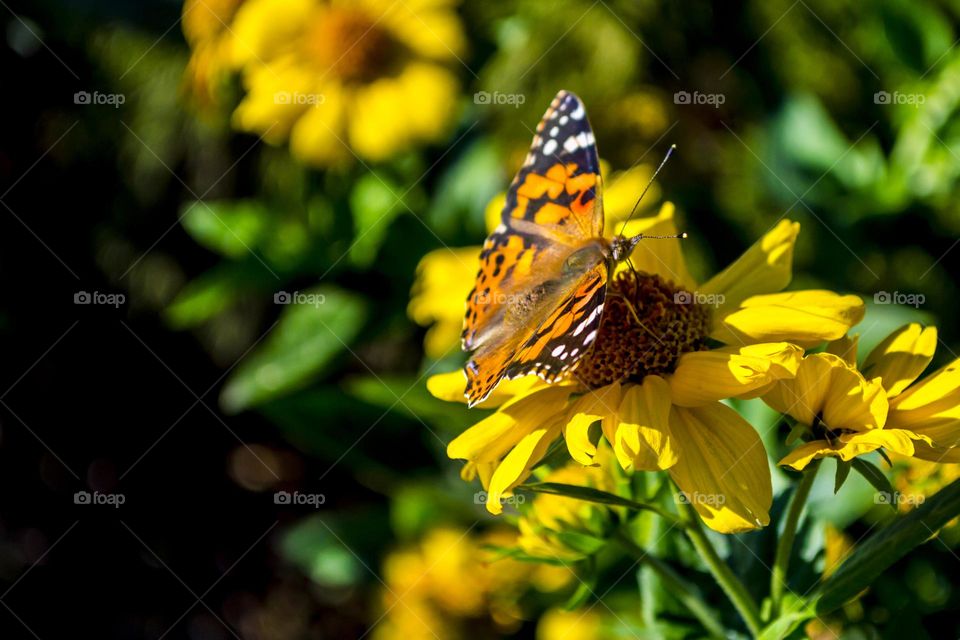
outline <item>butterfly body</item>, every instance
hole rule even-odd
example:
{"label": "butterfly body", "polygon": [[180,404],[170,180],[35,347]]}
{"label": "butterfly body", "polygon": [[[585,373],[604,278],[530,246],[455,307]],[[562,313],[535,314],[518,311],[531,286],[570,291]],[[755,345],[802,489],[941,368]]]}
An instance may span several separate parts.
{"label": "butterfly body", "polygon": [[598,335],[608,281],[618,262],[627,258],[641,237],[606,239],[603,234],[604,221],[599,164],[594,139],[581,99],[569,92],[560,90],[540,122],[528,156],[509,189],[499,225],[484,243],[476,283],[468,298],[462,340],[464,350],[474,352],[464,369],[467,381],[465,394],[471,407],[485,399],[501,380],[534,373],[551,383],[572,372]]}

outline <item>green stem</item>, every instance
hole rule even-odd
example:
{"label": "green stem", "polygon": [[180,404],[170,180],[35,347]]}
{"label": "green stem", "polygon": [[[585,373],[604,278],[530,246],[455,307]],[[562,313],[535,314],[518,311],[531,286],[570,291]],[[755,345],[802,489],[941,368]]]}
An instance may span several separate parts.
{"label": "green stem", "polygon": [[804,470],[800,481],[791,498],[782,532],[778,541],[774,563],[771,575],[770,593],[771,597],[771,617],[775,618],[779,613],[786,583],[789,564],[799,521],[813,485],[819,465],[819,461],[815,461]]}
{"label": "green stem", "polygon": [[699,516],[691,505],[682,502],[680,507],[686,514],[687,523],[686,532],[696,550],[708,567],[712,575],[719,584],[736,609],[754,637],[759,635],[762,625],[758,606],[743,584],[721,558],[709,539],[703,527]]}
{"label": "green stem", "polygon": [[659,577],[668,591],[682,603],[701,623],[711,637],[721,639],[726,637],[726,631],[713,612],[703,601],[689,583],[682,578],[676,571],[667,564],[649,553],[638,545],[621,529],[617,533],[617,539],[626,550],[640,562],[644,563],[652,569]]}

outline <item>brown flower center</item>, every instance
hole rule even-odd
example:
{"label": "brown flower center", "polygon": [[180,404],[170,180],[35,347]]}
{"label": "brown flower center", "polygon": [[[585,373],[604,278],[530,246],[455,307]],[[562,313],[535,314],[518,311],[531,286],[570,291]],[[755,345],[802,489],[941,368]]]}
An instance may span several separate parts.
{"label": "brown flower center", "polygon": [[347,81],[369,81],[383,74],[399,52],[398,44],[387,30],[371,16],[362,11],[337,8],[324,13],[306,32],[305,48],[322,69]]}
{"label": "brown flower center", "polygon": [[608,289],[599,334],[593,346],[572,375],[587,387],[596,388],[618,381],[630,381],[641,382],[646,375],[664,375],[673,371],[680,356],[685,353],[704,349],[709,328],[709,314],[707,308],[697,303],[694,296],[656,275],[623,271],[615,276]]}

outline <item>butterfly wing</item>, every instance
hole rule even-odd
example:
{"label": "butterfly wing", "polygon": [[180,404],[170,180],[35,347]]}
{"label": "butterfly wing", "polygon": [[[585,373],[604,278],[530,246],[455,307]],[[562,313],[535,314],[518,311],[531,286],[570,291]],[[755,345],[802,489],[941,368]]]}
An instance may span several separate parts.
{"label": "butterfly wing", "polygon": [[599,164],[594,138],[582,101],[574,93],[559,91],[538,125],[530,150],[523,165],[509,188],[500,224],[483,245],[475,287],[468,296],[466,314],[461,338],[463,350],[473,351],[494,340],[508,301],[522,295],[555,272],[569,251],[587,239],[603,236],[603,218]]}
{"label": "butterfly wing", "polygon": [[511,379],[532,373],[536,374],[548,382],[554,382],[573,370],[593,343],[598,335],[605,300],[608,271],[607,262],[599,262],[584,275],[570,294],[548,316],[522,345],[505,371],[504,376]]}
{"label": "butterfly wing", "polygon": [[[473,406],[486,398],[503,378],[514,378],[534,373],[548,382],[554,382],[574,369],[597,336],[605,298],[608,270],[606,260],[601,260],[586,268],[585,272],[574,278],[567,276],[541,283],[530,295],[533,303],[511,304],[498,334],[499,339],[476,351],[464,369],[467,380],[465,393],[469,406]],[[521,312],[527,314],[522,318],[518,317]]]}

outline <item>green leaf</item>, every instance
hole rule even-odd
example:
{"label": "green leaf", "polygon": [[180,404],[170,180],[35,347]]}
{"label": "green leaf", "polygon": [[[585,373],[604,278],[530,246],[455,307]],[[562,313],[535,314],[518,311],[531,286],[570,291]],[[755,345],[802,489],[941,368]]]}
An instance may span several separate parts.
{"label": "green leaf", "polygon": [[782,640],[790,636],[802,623],[816,615],[810,602],[805,602],[789,593],[785,598],[781,608],[784,612],[765,627],[758,636],[758,640]]}
{"label": "green leaf", "polygon": [[350,195],[350,204],[353,215],[355,228],[355,239],[350,248],[350,258],[355,264],[366,266],[372,263],[385,237],[391,222],[396,216],[407,210],[403,203],[404,189],[387,181],[387,179],[374,173],[368,173],[357,180]]}
{"label": "green leaf", "polygon": [[885,475],[882,470],[875,465],[858,457],[851,461],[852,467],[872,485],[877,491],[876,502],[879,504],[886,504],[896,511],[896,508],[893,498],[896,492]]}
{"label": "green leaf", "polygon": [[826,614],[839,608],[869,586],[890,566],[914,548],[930,539],[940,529],[960,514],[960,479],[943,489],[916,509],[901,517],[859,546],[841,566],[818,588],[819,596],[816,607],[817,614]]}
{"label": "green leaf", "polygon": [[838,459],[835,478],[834,494],[838,493],[848,478],[851,467],[851,463],[847,461],[843,461]]}
{"label": "green leaf", "polygon": [[305,292],[284,292],[290,301],[269,336],[238,366],[225,385],[220,400],[225,411],[234,413],[277,397],[304,386],[321,373],[335,356],[345,349],[360,331],[366,315],[365,304],[356,295],[330,287],[319,287]]}
{"label": "green leaf", "polygon": [[269,223],[269,212],[261,202],[254,200],[240,200],[238,201],[196,201],[187,205],[182,214],[181,223],[189,234],[200,244],[225,256],[235,258],[242,257],[256,246]]}
{"label": "green leaf", "polygon": [[595,560],[591,557],[584,562],[580,564],[576,574],[578,581],[578,585],[576,590],[564,605],[565,610],[571,611],[583,606],[594,592],[597,584],[598,574]]}
{"label": "green leaf", "polygon": [[588,487],[549,482],[544,482],[518,486],[515,491],[526,491],[559,495],[581,500],[614,506],[625,507],[632,510],[645,510],[652,511],[665,518],[679,524],[679,519],[672,514],[666,512],[654,505],[633,501],[614,494]]}

